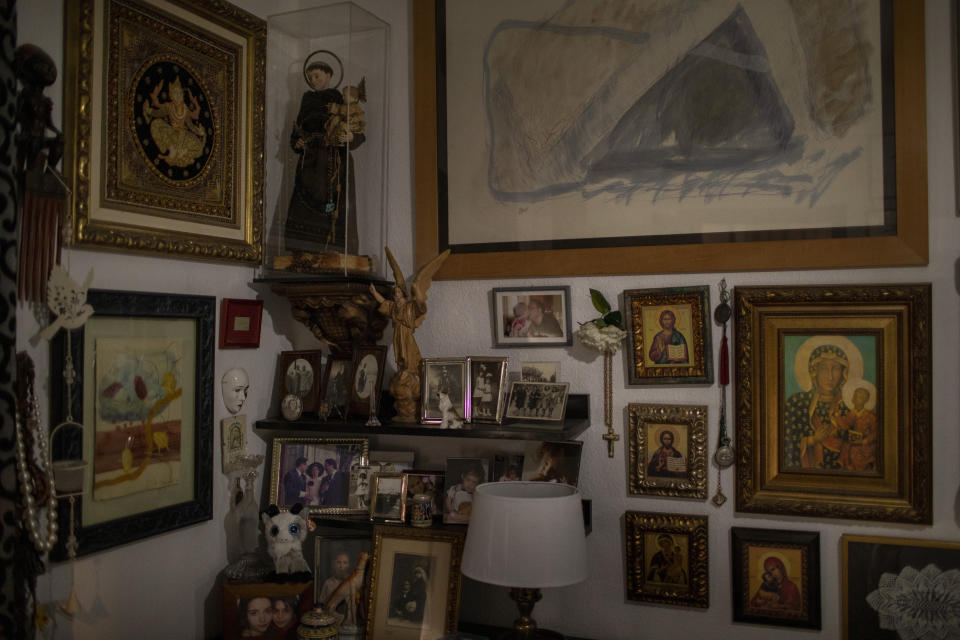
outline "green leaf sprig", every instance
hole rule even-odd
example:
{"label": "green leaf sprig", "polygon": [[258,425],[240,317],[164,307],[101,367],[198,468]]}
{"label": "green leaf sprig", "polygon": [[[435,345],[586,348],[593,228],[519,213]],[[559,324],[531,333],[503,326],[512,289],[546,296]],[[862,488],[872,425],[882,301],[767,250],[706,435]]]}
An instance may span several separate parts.
{"label": "green leaf sprig", "polygon": [[619,310],[611,311],[611,305],[600,291],[591,288],[589,289],[593,305],[602,316],[591,321],[600,328],[610,325],[614,326],[622,330],[623,326],[622,314]]}

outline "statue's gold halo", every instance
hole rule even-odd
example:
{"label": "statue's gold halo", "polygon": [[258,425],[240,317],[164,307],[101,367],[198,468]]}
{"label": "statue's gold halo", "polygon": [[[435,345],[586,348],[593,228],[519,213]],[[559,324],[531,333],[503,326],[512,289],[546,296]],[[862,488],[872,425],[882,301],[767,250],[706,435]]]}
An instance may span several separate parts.
{"label": "statue's gold halo", "polygon": [[846,380],[862,379],[864,370],[862,354],[857,346],[846,337],[838,335],[818,335],[807,339],[797,350],[794,360],[794,373],[799,386],[805,391],[810,391],[812,387],[809,371],[809,361],[811,353],[818,347],[824,345],[832,345],[838,347],[846,354],[849,364]]}

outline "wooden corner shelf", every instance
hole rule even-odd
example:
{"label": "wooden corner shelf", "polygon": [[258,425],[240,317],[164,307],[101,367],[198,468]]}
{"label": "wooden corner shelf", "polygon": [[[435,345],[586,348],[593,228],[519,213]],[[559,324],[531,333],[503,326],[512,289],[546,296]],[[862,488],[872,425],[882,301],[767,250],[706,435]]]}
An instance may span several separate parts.
{"label": "wooden corner shelf", "polygon": [[509,420],[500,425],[480,423],[467,424],[461,429],[444,429],[434,425],[393,423],[387,422],[378,427],[367,426],[364,420],[334,420],[320,421],[316,415],[307,414],[295,421],[288,421],[281,418],[270,418],[256,421],[255,428],[263,435],[282,435],[286,433],[301,435],[305,433],[350,435],[355,436],[397,435],[416,437],[443,437],[522,440],[570,440],[584,432],[590,425],[589,394],[569,394],[567,403],[565,420],[557,423],[543,422],[528,422]]}

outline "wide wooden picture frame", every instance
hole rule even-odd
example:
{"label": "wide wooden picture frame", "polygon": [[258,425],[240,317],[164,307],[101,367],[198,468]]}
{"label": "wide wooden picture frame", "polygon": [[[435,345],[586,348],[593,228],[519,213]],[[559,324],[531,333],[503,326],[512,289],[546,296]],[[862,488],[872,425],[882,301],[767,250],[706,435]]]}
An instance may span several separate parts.
{"label": "wide wooden picture frame", "polygon": [[[957,626],[956,613],[957,574],[960,569],[960,542],[892,537],[848,535],[841,536],[841,603],[843,640],[872,640],[878,638],[927,637],[954,637]],[[939,612],[944,615],[923,615],[927,612]]]}
{"label": "wide wooden picture frame", "polygon": [[625,534],[626,594],[628,600],[704,608],[709,607],[708,517],[704,516],[666,513],[627,511],[624,516]]}
{"label": "wide wooden picture frame", "polygon": [[[751,235],[725,222],[727,216],[667,237],[638,236],[613,227],[603,246],[571,238],[540,242],[515,242],[506,246],[458,245],[435,277],[442,279],[499,278],[538,276],[854,267],[927,264],[928,258],[925,79],[924,73],[924,9],[906,0],[893,0],[883,30],[887,36],[872,45],[888,71],[885,78],[873,78],[873,98],[883,101],[884,135],[874,136],[888,141],[886,180],[896,182],[896,204],[886,209],[887,228],[881,235],[853,227],[791,228]],[[447,55],[452,46],[467,52],[490,45],[494,34],[534,45],[549,32],[569,40],[580,27],[602,63],[616,64],[605,52],[630,46],[621,39],[614,43],[598,38],[594,26],[565,21],[576,17],[560,11],[555,24],[513,2],[498,10],[488,3],[460,22],[485,31],[484,38],[448,37],[447,18],[454,10],[449,0],[416,0],[413,4],[413,40],[414,46],[416,263],[420,265],[450,246],[446,202],[454,177],[448,173],[447,131],[480,126],[474,119],[464,126],[462,110],[446,108],[449,92],[473,98],[471,91],[508,103],[506,83],[483,87],[496,79],[486,64],[452,70]],[[678,43],[675,17],[659,30],[650,15],[645,17],[633,57],[654,56],[668,42],[668,59],[681,60],[681,52],[670,47],[694,47],[697,43]],[[547,138],[543,154],[530,154],[540,163],[557,150],[590,153],[592,144]],[[585,95],[567,98],[595,108],[600,96],[617,88],[616,79],[604,85],[578,83]],[[504,198],[503,210],[517,212],[517,226],[536,227],[526,201]],[[711,186],[692,171],[681,192],[704,202]],[[562,47],[545,56],[518,54],[505,60],[523,59],[530,71],[544,58],[564,61]],[[672,194],[629,191],[608,196],[650,200]],[[795,104],[792,124],[807,116],[807,105]],[[797,216],[807,216],[816,203],[797,209]],[[561,158],[553,166],[582,168],[582,163],[563,163]],[[558,127],[543,126],[539,131],[558,136]],[[825,19],[823,25],[827,39],[835,22]],[[491,142],[477,148],[479,154],[491,154]],[[795,198],[797,184],[779,194]],[[594,196],[587,206],[597,201],[596,193],[584,188],[584,198]],[[813,82],[833,77],[828,67]],[[598,123],[577,121],[581,132]],[[784,32],[782,41],[796,47],[796,40]],[[562,106],[564,95],[553,92],[554,104]],[[652,52],[641,47],[650,40],[658,43]],[[786,19],[773,28],[792,29]],[[522,132],[508,132],[514,141],[524,137]],[[489,216],[479,215],[484,225],[494,224]],[[669,168],[667,161],[653,166],[653,170]],[[767,41],[763,45],[774,50],[778,43]],[[630,33],[617,21],[618,33]],[[636,82],[620,82],[620,86],[637,86]],[[489,183],[477,175],[474,184]],[[527,29],[526,35],[513,35],[519,29]],[[546,81],[543,86],[567,86]],[[700,24],[694,15],[688,22]],[[555,195],[545,188],[543,196]]]}
{"label": "wide wooden picture frame", "polygon": [[65,3],[66,41],[64,103],[65,171],[73,196],[73,236],[78,245],[230,262],[259,263],[262,255],[263,207],[263,153],[266,22],[228,3],[211,0],[80,0]]}
{"label": "wide wooden picture frame", "polygon": [[[446,530],[403,528],[392,526],[374,525],[374,544],[366,637],[399,640],[417,640],[421,638],[437,638],[456,631],[460,596],[460,565],[466,533]],[[394,610],[394,603],[404,603],[403,609]],[[404,590],[404,582],[410,582],[410,589]],[[426,600],[432,603],[429,607],[423,607]]]}
{"label": "wide wooden picture frame", "polygon": [[731,531],[731,569],[734,621],[760,624],[821,629],[819,531],[780,530],[733,527]]}
{"label": "wide wooden picture frame", "polygon": [[221,300],[220,319],[219,348],[259,348],[260,340],[263,306],[263,300],[256,300],[224,298]]}
{"label": "wide wooden picture frame", "polygon": [[630,403],[628,407],[629,435],[629,471],[628,490],[631,495],[655,495],[701,499],[705,499],[707,494],[707,406],[695,406]]}
{"label": "wide wooden picture frame", "polygon": [[931,286],[927,284],[772,287],[739,287],[735,289],[736,426],[738,454],[736,507],[737,511],[927,524],[932,523]]}
{"label": "wide wooden picture frame", "polygon": [[[53,443],[55,459],[81,458],[89,462],[84,474],[83,495],[77,498],[73,517],[67,501],[61,499],[57,515],[63,531],[74,516],[78,555],[85,555],[203,521],[212,518],[213,383],[216,301],[215,297],[98,290],[88,290],[87,301],[96,311],[81,328],[56,334],[51,347],[51,371],[62,371],[69,353],[77,373],[69,399],[63,375],[51,375],[52,418],[55,423],[66,420],[68,413],[85,426],[82,432],[68,429]],[[66,560],[65,535],[52,550],[54,560]]]}
{"label": "wide wooden picture frame", "polygon": [[[332,514],[364,514],[367,510],[351,506],[350,497],[357,494],[359,478],[351,471],[369,457],[369,442],[367,438],[342,437],[274,437],[271,443],[269,502],[278,506],[279,510],[286,510],[297,503],[303,504],[311,515]],[[307,484],[312,477],[308,470],[314,465],[319,465],[319,475],[313,479],[316,484],[313,491],[308,490]],[[304,482],[299,482],[297,461],[304,461]],[[332,476],[325,468],[326,460],[335,460],[336,467]],[[324,495],[323,478],[329,475],[325,498],[319,497]]]}
{"label": "wide wooden picture frame", "polygon": [[681,384],[709,384],[713,382],[709,286],[627,290],[623,294],[629,348],[625,352],[628,362],[629,385]]}
{"label": "wide wooden picture frame", "polygon": [[297,395],[301,400],[303,413],[313,413],[317,411],[320,398],[321,380],[323,372],[322,350],[283,351],[279,354],[277,373],[278,404],[288,395]]}

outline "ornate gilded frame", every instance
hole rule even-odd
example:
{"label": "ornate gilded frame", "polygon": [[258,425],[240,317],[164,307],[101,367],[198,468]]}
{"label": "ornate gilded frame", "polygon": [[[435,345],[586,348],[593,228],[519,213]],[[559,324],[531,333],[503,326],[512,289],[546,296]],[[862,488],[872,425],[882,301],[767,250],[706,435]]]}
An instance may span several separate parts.
{"label": "ornate gilded frame", "polygon": [[[628,600],[651,602],[701,608],[709,608],[708,517],[704,516],[664,513],[627,511],[624,516],[625,532],[626,593]],[[686,582],[673,587],[649,578],[647,556],[654,560],[658,536],[669,536],[674,543],[680,535],[686,540]]]}
{"label": "ornate gilded frame", "polygon": [[[338,456],[344,453],[351,453],[354,462],[359,464],[361,460],[369,458],[369,442],[368,438],[332,437],[275,437],[271,443],[271,452],[270,481],[268,499],[271,504],[275,504],[284,512],[296,502],[280,502],[280,490],[284,474],[291,469],[292,465],[282,465],[284,458],[284,447],[292,445],[300,445],[321,447],[326,450],[335,449]],[[311,515],[339,514],[365,514],[369,511],[365,508],[349,508],[349,496],[355,494],[357,478],[348,471],[340,471],[349,476],[348,499],[345,505],[325,506],[304,505]],[[308,458],[308,463],[318,462],[322,464],[323,460],[312,460]]]}
{"label": "ornate gilded frame", "polygon": [[408,623],[404,626],[391,626],[389,637],[398,640],[416,640],[422,637],[437,637],[454,632],[457,628],[461,580],[460,566],[466,532],[434,529],[419,529],[393,526],[375,525],[373,530],[374,550],[370,568],[370,582],[366,638],[384,637],[384,629],[387,625],[396,555],[400,553],[408,555],[432,555],[437,562],[434,568],[440,571],[430,571],[431,594],[437,596],[433,600],[434,619],[419,626]]}
{"label": "ornate gilded frame", "polygon": [[[765,269],[831,268],[927,264],[929,257],[928,239],[924,30],[924,8],[913,1],[893,0],[892,9],[893,34],[889,46],[892,60],[893,82],[883,88],[892,94],[897,193],[896,230],[893,235],[852,237],[812,235],[787,240],[776,237],[743,243],[733,230],[722,227],[692,230],[692,235],[721,232],[721,240],[686,244],[625,244],[596,248],[544,248],[492,251],[454,251],[437,274],[436,279],[456,279],[607,274],[760,270]],[[447,146],[440,128],[446,126],[445,106],[437,94],[445,90],[444,57],[437,52],[447,45],[444,24],[438,21],[438,10],[443,11],[444,0],[414,0],[412,9],[414,96],[414,138],[416,233],[415,237],[416,263],[423,264],[446,247],[446,221],[441,214],[440,197],[448,177],[439,165]]]}
{"label": "ornate gilded frame", "polygon": [[[629,385],[676,384],[711,384],[713,380],[711,329],[708,319],[710,306],[709,287],[705,286],[626,290],[623,295],[629,347],[626,351],[628,362]],[[677,332],[684,338],[688,354],[689,364],[658,364],[653,362],[649,356],[651,341],[655,340],[657,320],[653,317],[668,310],[675,314]],[[677,312],[683,310],[679,317]]]}
{"label": "ornate gilded frame", "polygon": [[[764,513],[928,524],[932,523],[931,284],[925,284],[819,286],[739,287],[735,289],[735,396],[738,455],[736,509],[741,512]],[[793,392],[790,387],[805,390],[801,377],[816,355],[803,356],[803,347],[795,350],[791,368],[786,368],[792,342],[816,340],[850,352],[841,390],[845,400],[829,411],[835,430],[808,440],[802,436],[805,428],[814,436],[813,423],[824,424],[815,416],[805,427],[802,416],[811,413],[794,408],[819,396],[807,377],[805,392]],[[872,384],[874,401],[873,429],[849,425],[852,402],[845,397],[859,386],[869,390]],[[856,464],[853,443],[859,442],[866,464]],[[863,447],[872,442],[876,449]]]}
{"label": "ornate gilded frame", "polygon": [[[821,629],[820,540],[820,534],[816,531],[781,530],[731,527],[731,590],[733,594],[734,621],[760,624]],[[799,608],[795,609],[782,606],[782,600],[771,607],[755,606],[754,597],[757,592],[757,566],[753,563],[759,560],[762,565],[770,556],[779,558],[787,570],[787,578],[792,579],[794,587],[798,578],[801,585],[796,588],[800,596]],[[785,566],[790,554],[797,560],[799,553],[800,566]]]}
{"label": "ornate gilded frame", "polygon": [[[654,495],[700,499],[705,499],[707,495],[706,458],[707,406],[694,406],[629,403],[628,408],[629,430],[629,454],[628,491],[630,495]],[[668,428],[674,432],[674,448],[686,458],[686,470],[683,477],[657,477],[648,473],[652,454],[661,445],[650,437]]]}
{"label": "ornate gilded frame", "polygon": [[[72,191],[73,236],[77,245],[230,262],[259,263],[262,255],[263,201],[263,150],[266,22],[228,3],[211,0],[170,0],[161,6],[159,0],[79,0],[65,3],[66,45],[64,119],[65,141],[64,170]],[[170,90],[173,74],[186,79],[183,105],[191,112],[185,129],[177,126],[178,106]],[[162,110],[147,117],[144,104],[153,104],[147,88],[159,85]]]}

